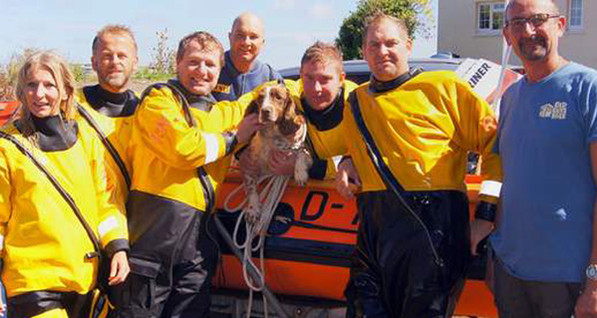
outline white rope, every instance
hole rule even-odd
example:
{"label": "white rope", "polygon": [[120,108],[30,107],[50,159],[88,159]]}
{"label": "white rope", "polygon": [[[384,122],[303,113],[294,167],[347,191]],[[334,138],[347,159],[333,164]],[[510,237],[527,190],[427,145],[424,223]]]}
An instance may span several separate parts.
{"label": "white rope", "polygon": [[[259,178],[257,188],[262,190],[258,192],[261,210],[260,217],[257,223],[253,224],[245,221],[245,240],[239,244],[238,236],[240,227],[246,212],[243,210],[236,222],[232,238],[235,246],[243,251],[243,259],[242,263],[243,275],[245,282],[249,288],[249,296],[247,308],[247,318],[252,311],[252,306],[253,292],[261,292],[265,285],[264,243],[268,228],[275,211],[283,195],[285,189],[290,178],[289,176],[278,176],[268,175]],[[241,202],[235,206],[231,206],[230,202],[237,194],[240,190],[245,188],[241,184],[231,192],[226,198],[224,202],[224,209],[228,212],[236,212],[244,208],[247,203],[247,195]],[[258,277],[258,281],[255,282],[248,272],[249,265],[253,268]],[[259,250],[259,268],[254,262],[252,258],[252,253]],[[267,303],[264,297],[264,313],[266,318],[268,318]],[[253,246],[254,239],[257,238],[257,244]],[[266,184],[262,187],[260,187],[262,183]]]}
{"label": "white rope", "polygon": [[[243,243],[238,243],[238,233],[242,222],[245,218],[246,213],[244,210],[248,200],[247,194],[237,206],[231,206],[230,201],[240,190],[244,188],[243,183],[229,193],[224,202],[224,209],[228,212],[236,212],[243,209],[236,223],[232,237],[235,247],[243,251],[243,259],[242,263],[243,275],[245,282],[249,288],[249,296],[247,308],[247,317],[250,317],[252,309],[253,292],[261,292],[265,286],[265,276],[264,243],[271,220],[288,184],[289,176],[270,175],[261,176],[257,183],[257,189],[261,211],[259,219],[255,224],[251,224],[245,221],[245,239]],[[299,138],[291,145],[276,145],[278,150],[295,151],[301,151],[303,147],[307,134],[307,129],[306,124],[302,124]],[[256,283],[248,273],[249,265],[253,268],[258,278]],[[252,253],[259,250],[259,268],[254,262],[252,258]],[[265,318],[268,318],[267,301],[263,295],[263,305]],[[258,237],[257,243],[253,248],[253,241]],[[266,184],[259,190],[262,183]]]}

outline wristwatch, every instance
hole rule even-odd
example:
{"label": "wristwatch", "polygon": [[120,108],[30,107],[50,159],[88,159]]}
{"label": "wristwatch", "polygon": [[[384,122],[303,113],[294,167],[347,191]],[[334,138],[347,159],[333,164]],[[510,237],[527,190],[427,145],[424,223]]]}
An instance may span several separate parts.
{"label": "wristwatch", "polygon": [[587,268],[585,273],[586,273],[587,280],[588,279],[593,281],[597,281],[597,264],[590,264]]}

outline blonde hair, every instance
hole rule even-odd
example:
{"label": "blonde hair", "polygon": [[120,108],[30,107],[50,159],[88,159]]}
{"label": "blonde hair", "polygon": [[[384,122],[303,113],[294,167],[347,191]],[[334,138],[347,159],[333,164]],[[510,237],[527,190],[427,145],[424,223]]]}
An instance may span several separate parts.
{"label": "blonde hair", "polygon": [[66,121],[74,119],[76,114],[76,108],[74,104],[75,79],[68,65],[64,59],[52,51],[41,51],[33,54],[27,58],[18,73],[18,79],[16,89],[16,94],[20,104],[20,117],[19,122],[21,125],[23,135],[28,138],[34,138],[34,128],[29,108],[27,102],[25,90],[27,86],[28,79],[30,71],[36,71],[43,69],[51,73],[59,93],[58,99],[60,103],[59,107],[60,111],[60,116]]}
{"label": "blonde hair", "polygon": [[129,27],[122,25],[107,25],[101,29],[96,35],[93,40],[92,45],[92,54],[95,55],[95,52],[98,46],[101,41],[102,37],[108,34],[117,35],[121,35],[128,36],[131,40],[134,46],[135,50],[135,55],[138,49],[135,37],[133,33]]}

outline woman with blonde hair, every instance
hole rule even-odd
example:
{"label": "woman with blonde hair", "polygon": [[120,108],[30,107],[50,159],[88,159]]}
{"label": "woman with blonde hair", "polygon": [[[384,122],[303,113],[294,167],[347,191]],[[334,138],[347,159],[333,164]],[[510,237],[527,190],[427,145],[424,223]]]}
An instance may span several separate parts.
{"label": "woman with blonde hair", "polygon": [[[0,256],[3,262],[1,277],[6,290],[9,318],[42,317],[89,317],[97,284],[115,285],[124,281],[129,271],[126,253],[129,247],[125,216],[111,200],[110,177],[103,163],[104,147],[89,127],[77,121],[74,100],[75,81],[67,63],[53,52],[41,51],[27,58],[18,75],[17,94],[21,109],[20,117],[0,131]],[[109,261],[109,277],[98,279],[101,258],[105,256]]]}

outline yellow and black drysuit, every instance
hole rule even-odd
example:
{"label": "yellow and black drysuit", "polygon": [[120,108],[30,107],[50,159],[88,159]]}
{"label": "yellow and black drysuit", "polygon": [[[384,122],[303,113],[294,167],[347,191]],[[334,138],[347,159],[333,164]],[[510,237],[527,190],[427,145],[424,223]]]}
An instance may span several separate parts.
{"label": "yellow and black drysuit", "polygon": [[127,212],[131,245],[130,259],[131,273],[127,281],[116,289],[116,317],[205,317],[209,308],[209,284],[217,256],[206,236],[205,224],[201,217],[213,211],[218,185],[223,181],[236,139],[234,134],[228,133],[240,122],[249,103],[235,102],[221,102],[216,105],[212,96],[200,96],[189,93],[178,81],[170,81],[166,84],[157,84],[147,89],[135,114],[131,144],[133,159],[132,187],[127,204]]}
{"label": "yellow and black drysuit", "polygon": [[[65,122],[58,116],[32,119],[36,131],[37,145],[21,135],[19,121],[14,122],[0,132],[0,254],[3,260],[2,279],[8,298],[8,316],[12,318],[33,317],[82,317],[90,314],[78,307],[90,301],[87,295],[95,286],[98,273],[98,259],[96,249],[79,217],[85,220],[91,230],[99,240],[109,259],[118,251],[128,249],[126,221],[124,214],[110,199],[112,189],[108,187],[104,157],[104,147],[91,130],[73,121]],[[74,201],[70,205],[50,180],[9,138],[14,138],[40,162]],[[80,215],[75,214],[72,204],[78,208]]]}
{"label": "yellow and black drysuit", "polygon": [[302,80],[296,81],[285,80],[285,83],[290,92],[300,100],[298,107],[300,111],[304,113],[307,119],[307,135],[306,142],[312,155],[313,163],[309,170],[309,178],[321,180],[334,178],[336,170],[334,161],[320,158],[331,158],[333,154],[342,153],[344,148],[344,142],[341,135],[336,132],[342,119],[346,100],[348,96],[358,85],[345,79],[343,86],[339,91],[337,96],[330,106],[323,110],[316,110],[311,107],[304,95]]}
{"label": "yellow and black drysuit", "polygon": [[[499,159],[490,151],[495,139],[495,119],[488,105],[451,71],[423,72],[409,72],[390,82],[381,83],[373,79],[359,87],[349,96],[350,107],[345,108],[343,121],[339,130],[362,182],[362,192],[357,195],[357,204],[361,218],[359,226],[357,244],[351,268],[351,276],[346,292],[348,303],[348,317],[440,317],[449,316],[464,280],[469,255],[468,203],[464,181],[468,151],[480,152],[483,157],[483,176],[486,181],[480,199],[496,204],[500,177]],[[372,160],[350,109],[357,106],[381,157],[380,163],[399,184],[398,189],[410,210],[400,200],[385,184]],[[487,203],[494,210],[495,205]]]}
{"label": "yellow and black drysuit", "polygon": [[75,97],[78,107],[79,114],[86,123],[92,127],[106,148],[106,165],[113,171],[110,175],[115,177],[108,181],[114,184],[114,199],[124,209],[131,182],[131,159],[127,148],[132,131],[133,115],[139,102],[138,96],[131,90],[120,93],[113,93],[105,90],[99,85],[82,87],[75,92]]}

